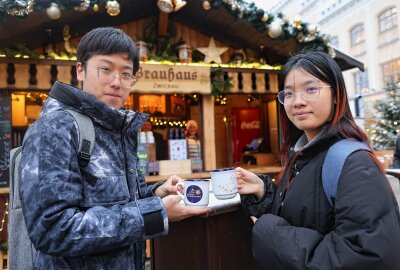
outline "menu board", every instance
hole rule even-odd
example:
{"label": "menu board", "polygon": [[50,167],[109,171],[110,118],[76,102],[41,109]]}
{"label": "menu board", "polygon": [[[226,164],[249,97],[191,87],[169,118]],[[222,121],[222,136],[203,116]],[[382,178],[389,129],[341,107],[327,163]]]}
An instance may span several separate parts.
{"label": "menu board", "polygon": [[10,113],[11,105],[11,96],[8,94],[4,94],[0,93],[0,187],[8,187],[9,179],[9,165],[11,145],[11,111]]}

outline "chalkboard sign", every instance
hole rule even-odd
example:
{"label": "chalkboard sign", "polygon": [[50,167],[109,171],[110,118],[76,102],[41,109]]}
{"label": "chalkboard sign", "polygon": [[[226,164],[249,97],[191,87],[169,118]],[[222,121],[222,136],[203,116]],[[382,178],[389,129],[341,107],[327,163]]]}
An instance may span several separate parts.
{"label": "chalkboard sign", "polygon": [[11,105],[11,95],[5,94],[0,93],[0,187],[8,187],[9,183],[9,164],[10,156],[9,156],[11,148],[11,111],[10,113]]}

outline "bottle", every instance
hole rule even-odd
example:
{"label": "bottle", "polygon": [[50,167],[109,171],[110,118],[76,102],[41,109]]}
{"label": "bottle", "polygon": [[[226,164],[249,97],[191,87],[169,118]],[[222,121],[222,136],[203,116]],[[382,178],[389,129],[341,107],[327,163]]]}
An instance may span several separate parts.
{"label": "bottle", "polygon": [[175,128],[174,130],[175,130],[174,134],[175,132],[175,139],[181,139],[180,134],[179,128]]}
{"label": "bottle", "polygon": [[146,133],[145,131],[141,131],[139,137],[139,143],[143,143],[143,144],[147,143],[146,137]]}
{"label": "bottle", "polygon": [[175,129],[174,128],[170,128],[169,130],[169,134],[168,139],[172,140],[175,139]]}

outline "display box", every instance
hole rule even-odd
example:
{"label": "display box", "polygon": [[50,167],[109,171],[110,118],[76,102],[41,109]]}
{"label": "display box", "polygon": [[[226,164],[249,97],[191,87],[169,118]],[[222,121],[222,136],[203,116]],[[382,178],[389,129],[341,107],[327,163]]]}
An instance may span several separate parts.
{"label": "display box", "polygon": [[187,158],[187,143],[186,139],[171,139],[173,140],[168,140],[169,158],[171,160],[186,160]]}
{"label": "display box", "polygon": [[191,166],[191,160],[187,159],[185,160],[162,160],[158,162],[159,164],[159,175],[171,175],[175,174],[179,175],[186,174],[190,174],[192,173]]}

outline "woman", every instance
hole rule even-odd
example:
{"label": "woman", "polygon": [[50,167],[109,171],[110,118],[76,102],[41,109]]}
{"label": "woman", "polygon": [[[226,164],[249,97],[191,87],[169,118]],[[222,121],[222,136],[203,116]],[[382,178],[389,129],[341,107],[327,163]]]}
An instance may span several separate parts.
{"label": "woman", "polygon": [[194,120],[189,120],[186,125],[185,138],[186,136],[188,147],[188,158],[194,160],[201,160],[201,148],[199,135],[198,126],[197,122]]}
{"label": "woman", "polygon": [[327,151],[331,145],[340,140],[350,138],[367,143],[367,137],[356,124],[351,114],[342,73],[335,61],[326,54],[316,51],[299,54],[291,58],[281,71],[281,84],[284,89],[277,94],[281,105],[280,115],[284,140],[281,153],[283,169],[275,183],[266,177],[261,178],[241,168],[237,168],[239,192],[242,196],[242,203],[248,209],[255,224],[253,230],[252,241],[253,255],[263,269],[350,269],[392,270],[400,268],[400,219],[399,208],[379,162],[373,154],[367,151],[356,151],[347,158],[340,176],[333,208],[329,203],[322,188],[321,168]]}

